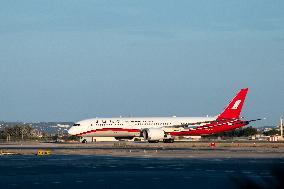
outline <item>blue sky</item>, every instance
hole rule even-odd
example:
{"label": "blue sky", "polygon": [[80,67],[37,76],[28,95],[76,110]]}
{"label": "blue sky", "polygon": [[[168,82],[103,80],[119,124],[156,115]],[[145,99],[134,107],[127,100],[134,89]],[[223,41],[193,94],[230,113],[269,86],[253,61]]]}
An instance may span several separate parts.
{"label": "blue sky", "polygon": [[90,117],[137,116],[201,116],[219,114],[240,88],[249,87],[250,91],[242,115],[249,118],[267,117],[267,121],[258,124],[276,124],[284,110],[283,96],[284,92],[284,1],[251,0],[181,1],[159,0],[155,1],[127,0],[118,1],[104,0],[71,0],[65,1],[51,0],[47,1],[29,0],[23,1],[16,0],[1,2],[0,11],[0,120],[11,121],[74,121]]}

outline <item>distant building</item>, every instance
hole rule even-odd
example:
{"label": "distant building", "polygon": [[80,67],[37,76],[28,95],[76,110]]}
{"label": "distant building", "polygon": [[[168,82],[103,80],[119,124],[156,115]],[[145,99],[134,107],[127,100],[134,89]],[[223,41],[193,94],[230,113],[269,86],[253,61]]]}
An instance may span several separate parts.
{"label": "distant building", "polygon": [[271,142],[275,142],[279,141],[280,136],[268,136],[267,139],[267,141]]}
{"label": "distant building", "polygon": [[265,129],[264,127],[263,132],[267,132],[272,130],[274,128],[268,127],[266,128]]}

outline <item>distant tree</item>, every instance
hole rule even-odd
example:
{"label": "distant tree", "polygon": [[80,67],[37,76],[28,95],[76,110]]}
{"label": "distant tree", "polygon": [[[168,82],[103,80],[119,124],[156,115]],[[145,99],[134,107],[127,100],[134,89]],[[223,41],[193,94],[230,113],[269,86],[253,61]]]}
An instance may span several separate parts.
{"label": "distant tree", "polygon": [[67,135],[67,138],[65,135],[64,139],[67,140],[80,141],[80,137],[78,136],[71,135]]}
{"label": "distant tree", "polygon": [[2,139],[5,138],[8,140],[15,139],[24,139],[31,138],[32,128],[30,125],[13,125],[15,126],[6,127],[0,132],[0,136]]}
{"label": "distant tree", "polygon": [[254,128],[250,126],[251,127],[247,127],[243,129],[243,136],[249,137],[248,136],[256,135],[258,133],[256,128]]}
{"label": "distant tree", "polygon": [[8,127],[4,129],[4,132],[6,136],[8,142],[9,141],[11,140],[11,136],[15,135],[14,134],[14,131],[12,127]]}
{"label": "distant tree", "polygon": [[52,136],[52,140],[57,141],[59,139],[59,135],[58,134],[54,134],[56,135]]}
{"label": "distant tree", "polygon": [[254,135],[258,133],[256,128],[254,128],[250,126],[250,127],[239,128],[234,130],[223,132],[211,135],[206,136],[208,137],[246,137]]}
{"label": "distant tree", "polygon": [[266,136],[279,135],[280,135],[280,131],[276,130],[277,129],[272,129],[272,130],[264,132],[262,133]]}

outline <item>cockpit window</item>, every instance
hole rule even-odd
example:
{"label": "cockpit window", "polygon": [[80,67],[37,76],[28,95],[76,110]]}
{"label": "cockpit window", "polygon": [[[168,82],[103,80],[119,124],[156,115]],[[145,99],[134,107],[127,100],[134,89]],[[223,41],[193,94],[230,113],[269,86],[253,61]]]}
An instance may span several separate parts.
{"label": "cockpit window", "polygon": [[72,126],[80,126],[80,124],[75,124]]}

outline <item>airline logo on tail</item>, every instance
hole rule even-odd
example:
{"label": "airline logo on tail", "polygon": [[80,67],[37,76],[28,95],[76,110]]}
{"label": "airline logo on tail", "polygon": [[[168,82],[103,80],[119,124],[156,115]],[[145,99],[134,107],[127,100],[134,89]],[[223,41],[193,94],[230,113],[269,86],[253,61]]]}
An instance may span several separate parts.
{"label": "airline logo on tail", "polygon": [[237,100],[232,108],[233,109],[237,109],[240,104],[242,101],[243,100]]}

